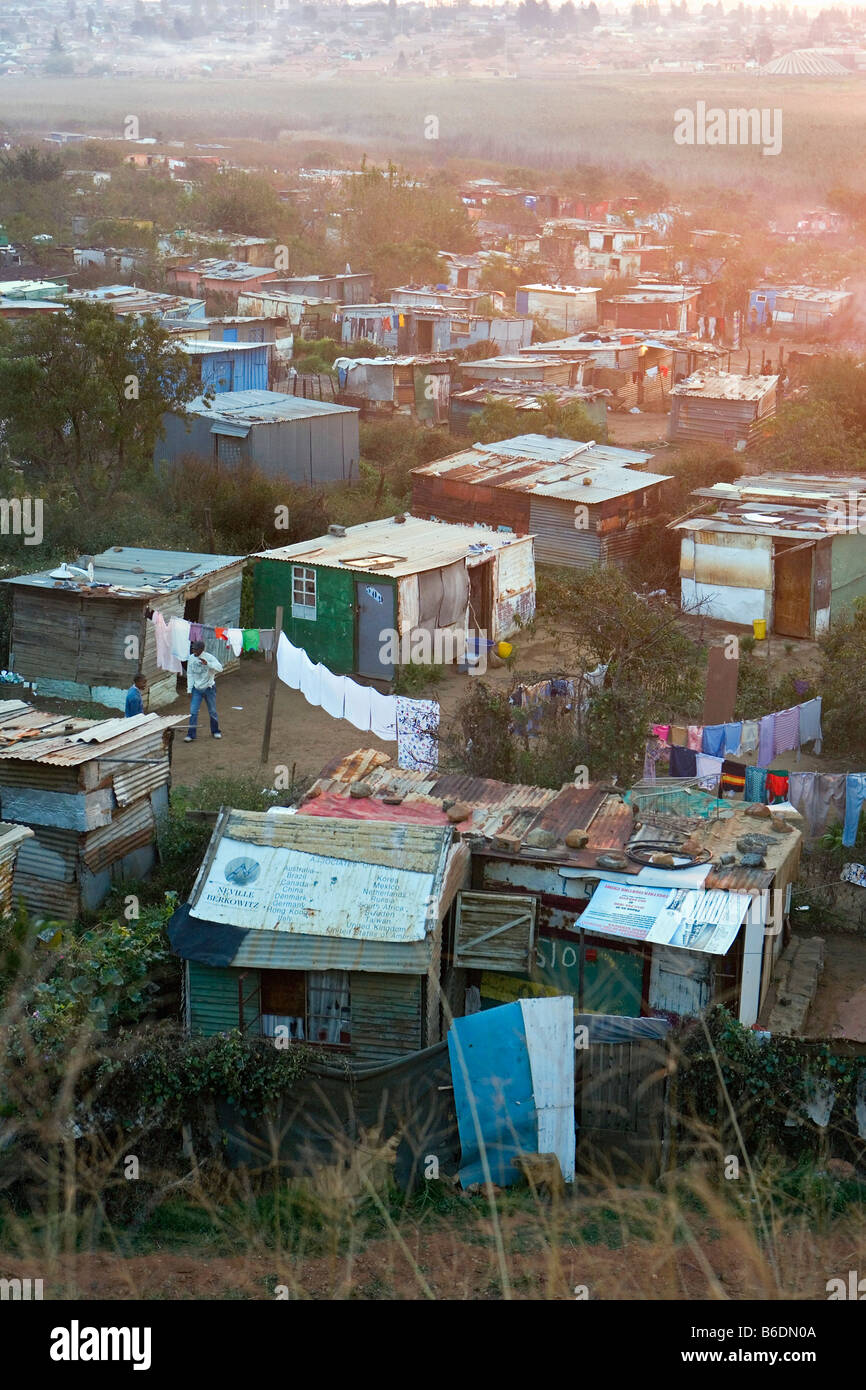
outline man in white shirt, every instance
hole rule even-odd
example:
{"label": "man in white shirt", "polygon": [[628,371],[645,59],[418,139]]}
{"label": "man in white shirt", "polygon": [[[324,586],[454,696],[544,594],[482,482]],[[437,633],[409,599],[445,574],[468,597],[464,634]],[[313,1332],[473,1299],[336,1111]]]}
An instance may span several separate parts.
{"label": "man in white shirt", "polygon": [[198,712],[203,699],[207,703],[211,732],[214,738],[221,738],[216,708],[215,689],[215,673],[222,672],[223,666],[215,657],[205,651],[203,641],[197,640],[190,643],[190,655],[187,665],[187,689],[191,697],[190,718],[186,742],[194,741],[196,737]]}

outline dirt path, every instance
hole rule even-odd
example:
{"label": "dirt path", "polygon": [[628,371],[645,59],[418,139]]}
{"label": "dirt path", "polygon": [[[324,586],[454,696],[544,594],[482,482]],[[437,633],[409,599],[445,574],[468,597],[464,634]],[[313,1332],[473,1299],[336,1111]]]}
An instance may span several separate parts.
{"label": "dirt path", "polygon": [[[210,737],[205,706],[200,709],[197,740],[191,744],[183,742],[184,728],[179,728],[174,744],[172,777],[175,785],[194,786],[207,775],[243,776],[259,769],[262,737],[272,667],[261,656],[243,659],[239,670],[217,678],[217,706],[223,738],[217,742]],[[317,707],[310,706],[301,694],[277,682],[270,754],[266,768],[262,768],[263,786],[272,786],[276,767],[295,768],[297,776],[317,775],[327,762],[361,748],[379,748],[396,756],[396,744],[384,744],[372,734],[359,732],[348,721],[335,719]],[[562,670],[563,648],[557,636],[542,632],[515,638],[515,672],[548,674]],[[452,667],[437,686],[418,694],[434,696],[440,700],[444,728],[475,677],[460,674]],[[508,668],[502,667],[485,674],[490,683],[507,688],[513,677]],[[163,713],[184,714],[188,711],[188,700],[185,696]]]}
{"label": "dirt path", "polygon": [[[280,1284],[292,1299],[413,1300],[417,1299],[500,1300],[503,1296],[500,1269],[488,1223],[455,1223],[448,1228],[400,1228],[405,1248],[395,1240],[370,1240],[356,1254],[299,1258],[275,1252],[227,1256],[203,1250],[129,1256],[85,1253],[60,1261],[45,1277],[44,1299],[270,1300]],[[622,1301],[641,1300],[826,1299],[827,1273],[857,1268],[855,1236],[851,1230],[818,1236],[802,1231],[778,1237],[778,1264],[783,1273],[781,1287],[775,1284],[767,1262],[746,1230],[694,1231],[694,1242],[620,1240],[617,1225],[592,1241],[574,1240],[572,1231],[551,1245],[543,1220],[522,1220],[505,1227],[506,1269],[512,1299],[572,1301],[581,1287],[591,1300]],[[33,1263],[1,1257],[4,1277],[27,1277]]]}

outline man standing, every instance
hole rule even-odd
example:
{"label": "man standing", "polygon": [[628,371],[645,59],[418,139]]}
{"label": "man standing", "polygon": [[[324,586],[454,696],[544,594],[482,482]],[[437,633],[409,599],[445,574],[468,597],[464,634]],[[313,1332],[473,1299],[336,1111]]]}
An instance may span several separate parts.
{"label": "man standing", "polygon": [[187,665],[187,684],[188,692],[191,696],[190,719],[186,742],[194,741],[196,737],[198,712],[203,699],[207,703],[211,732],[214,738],[221,738],[216,708],[215,689],[215,673],[223,670],[222,664],[204,649],[204,644],[200,639],[190,643],[190,655]]}
{"label": "man standing", "polygon": [[125,703],[125,717],[133,717],[143,713],[143,694],[147,686],[146,678],[140,674],[133,677],[133,682],[127,693]]}

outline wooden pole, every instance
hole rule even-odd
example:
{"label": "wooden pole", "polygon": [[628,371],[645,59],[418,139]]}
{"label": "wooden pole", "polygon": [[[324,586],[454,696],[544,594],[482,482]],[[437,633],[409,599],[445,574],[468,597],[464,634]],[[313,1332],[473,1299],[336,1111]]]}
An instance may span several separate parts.
{"label": "wooden pole", "polygon": [[264,764],[267,760],[269,753],[273,715],[275,692],[277,680],[277,647],[282,630],[283,618],[283,606],[276,606],[274,629],[275,627],[271,678],[267,703],[260,762]]}

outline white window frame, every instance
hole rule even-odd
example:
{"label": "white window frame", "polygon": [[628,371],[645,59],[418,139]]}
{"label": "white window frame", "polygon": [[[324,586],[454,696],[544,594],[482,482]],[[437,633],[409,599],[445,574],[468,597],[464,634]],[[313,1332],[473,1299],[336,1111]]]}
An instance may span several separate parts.
{"label": "white window frame", "polygon": [[[317,577],[315,568],[298,565],[292,565],[292,600],[291,609],[293,618],[311,621],[317,621]],[[299,602],[296,597],[299,587],[305,601]],[[312,603],[308,602],[310,595],[310,584],[312,588]]]}

